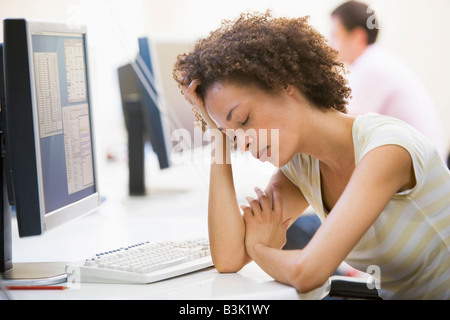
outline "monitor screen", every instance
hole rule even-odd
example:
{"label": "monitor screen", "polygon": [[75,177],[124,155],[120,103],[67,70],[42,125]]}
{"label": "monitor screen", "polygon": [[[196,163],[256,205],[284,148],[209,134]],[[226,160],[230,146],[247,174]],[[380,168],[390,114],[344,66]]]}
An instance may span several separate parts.
{"label": "monitor screen", "polygon": [[91,107],[89,92],[86,41],[86,28],[72,29],[63,24],[32,22],[21,19],[4,20],[4,55],[7,152],[9,152],[10,174],[6,176],[11,180],[13,199],[16,211],[20,237],[39,234],[48,229],[91,211],[97,207],[99,198],[96,182]]}
{"label": "monitor screen", "polygon": [[90,126],[89,108],[87,96],[86,77],[84,53],[84,38],[82,34],[60,34],[36,31],[31,33],[35,88],[38,115],[40,154],[45,215],[95,193],[94,180],[92,142]]}

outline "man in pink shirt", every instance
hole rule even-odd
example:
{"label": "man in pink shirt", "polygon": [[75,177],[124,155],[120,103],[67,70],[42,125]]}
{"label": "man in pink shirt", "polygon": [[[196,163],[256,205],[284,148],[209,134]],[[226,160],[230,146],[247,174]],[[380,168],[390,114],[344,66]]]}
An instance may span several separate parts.
{"label": "man in pink shirt", "polygon": [[349,101],[348,110],[350,114],[358,115],[373,112],[398,118],[410,124],[423,133],[436,147],[442,158],[446,160],[447,148],[444,144],[443,131],[433,101],[418,77],[403,61],[375,43],[379,29],[374,14],[365,4],[354,1],[349,1],[340,6],[333,11],[331,16],[332,20],[331,46],[337,50],[342,61],[350,65],[348,79],[352,92],[352,97]]}

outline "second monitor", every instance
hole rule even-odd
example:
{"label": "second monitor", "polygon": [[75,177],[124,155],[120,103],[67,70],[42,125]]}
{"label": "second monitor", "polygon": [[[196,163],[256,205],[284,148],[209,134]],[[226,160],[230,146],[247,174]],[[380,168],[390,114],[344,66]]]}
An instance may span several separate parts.
{"label": "second monitor", "polygon": [[139,54],[136,60],[118,69],[118,73],[123,112],[128,135],[129,186],[129,191],[130,195],[146,195],[145,172],[145,146],[148,141],[158,158],[160,168],[163,169],[170,167],[170,150],[171,144],[170,137],[170,133],[168,129],[168,118],[161,102],[162,100],[155,75],[155,63],[151,45],[148,38],[139,38]]}

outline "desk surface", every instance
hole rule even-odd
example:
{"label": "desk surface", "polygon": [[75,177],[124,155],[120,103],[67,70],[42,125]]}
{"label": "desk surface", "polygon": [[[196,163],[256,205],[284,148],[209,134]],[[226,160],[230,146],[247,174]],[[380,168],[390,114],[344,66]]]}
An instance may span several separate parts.
{"label": "desk surface", "polygon": [[[127,193],[127,168],[123,163],[116,164],[104,163],[102,183],[105,199],[99,209],[95,212],[46,232],[42,236],[27,238],[19,238],[14,220],[13,223],[13,261],[18,262],[47,262],[76,261],[82,260],[97,253],[144,241],[157,241],[207,236],[207,187],[198,175],[197,168],[191,167],[189,171],[178,166],[166,171],[152,170],[152,175],[147,180],[149,195],[142,197],[129,197]],[[326,295],[328,284],[307,295],[301,295],[293,288],[276,282],[252,262],[236,274],[219,274],[214,267],[175,278],[148,285],[123,285],[82,283],[61,291],[10,291],[14,299],[204,299],[317,299]]]}
{"label": "desk surface", "polygon": [[129,299],[136,300],[147,299],[170,300],[283,300],[310,299],[319,299],[326,295],[329,284],[306,295],[299,294],[294,288],[278,283],[265,273],[255,264],[251,263],[237,273],[229,274],[219,274],[214,268],[210,268],[190,274],[148,285],[102,284],[80,283],[65,290],[21,291],[9,291],[13,299],[68,300],[86,300],[93,299],[124,300]]}

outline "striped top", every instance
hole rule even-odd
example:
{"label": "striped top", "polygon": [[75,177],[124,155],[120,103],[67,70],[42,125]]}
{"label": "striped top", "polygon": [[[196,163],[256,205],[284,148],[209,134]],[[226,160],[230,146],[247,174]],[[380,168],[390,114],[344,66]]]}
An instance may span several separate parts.
{"label": "striped top", "polygon": [[[350,253],[345,260],[348,264],[361,271],[379,270],[380,296],[384,299],[450,299],[450,172],[435,149],[422,134],[410,126],[396,119],[372,113],[356,117],[352,130],[356,166],[367,152],[382,145],[399,145],[406,149],[411,155],[417,183],[413,188],[396,194],[391,200],[374,223]],[[304,154],[298,154],[282,168],[283,173],[300,189],[306,199],[322,221],[326,220],[327,214],[322,201],[321,193],[319,160]],[[362,215],[365,208],[361,208]]]}

